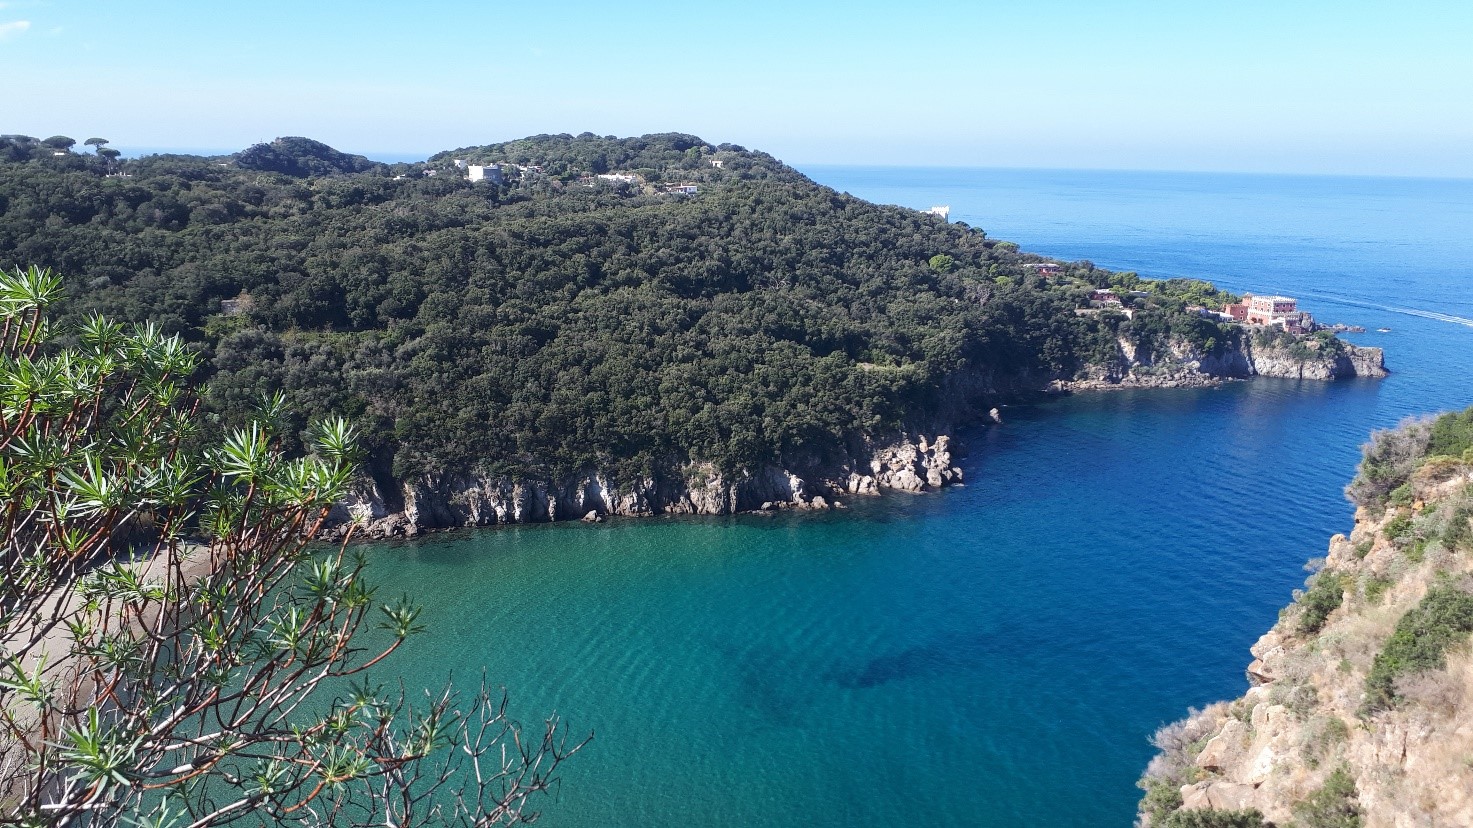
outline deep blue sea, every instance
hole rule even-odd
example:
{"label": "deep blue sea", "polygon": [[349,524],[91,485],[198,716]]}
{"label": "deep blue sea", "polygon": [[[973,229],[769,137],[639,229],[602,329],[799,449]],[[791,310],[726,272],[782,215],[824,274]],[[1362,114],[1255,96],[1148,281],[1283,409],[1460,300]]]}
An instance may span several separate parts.
{"label": "deep blue sea", "polygon": [[1243,693],[1249,645],[1271,625],[1333,533],[1349,531],[1352,511],[1341,495],[1368,432],[1414,414],[1473,404],[1473,181],[1108,172],[831,167],[804,168],[817,181],[874,201],[920,208],[948,204],[953,218],[1040,253],[1158,277],[1199,276],[1233,290],[1292,294],[1319,319],[1392,329],[1350,338],[1386,348],[1390,379],[1332,384],[1259,379],[1214,389],[1098,393],[1004,410],[1005,425],[965,435],[967,486],[927,496],[887,495],[828,515],[638,520],[471,531],[372,549],[385,593],[411,592],[427,603],[428,632],[395,662],[412,685],[474,679],[482,669],[511,692],[512,712],[533,723],[552,710],[595,739],[569,766],[543,817],[547,826],[1128,826],[1153,730],[1194,707]]}

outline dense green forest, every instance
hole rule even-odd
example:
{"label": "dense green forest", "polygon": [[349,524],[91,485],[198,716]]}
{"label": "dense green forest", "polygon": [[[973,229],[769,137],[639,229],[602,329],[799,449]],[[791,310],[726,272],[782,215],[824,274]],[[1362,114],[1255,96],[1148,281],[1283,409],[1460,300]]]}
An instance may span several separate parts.
{"label": "dense green forest", "polygon": [[[380,468],[401,475],[442,469],[541,477],[594,467],[619,475],[656,473],[696,457],[733,470],[769,462],[822,462],[862,440],[935,415],[950,377],[972,377],[965,387],[1005,393],[1041,385],[1113,356],[1118,332],[1150,349],[1175,336],[1220,350],[1238,331],[1184,310],[1190,304],[1222,301],[1211,285],[1194,281],[1149,282],[1076,262],[1048,281],[1023,266],[1040,260],[967,226],[899,207],[878,206],[818,185],[767,155],[678,133],[619,139],[584,134],[543,136],[443,153],[419,164],[379,164],[303,138],[278,139],[223,158],[156,155],[126,161],[93,138],[81,152],[67,137],[0,136],[0,267],[46,265],[67,277],[67,314],[154,321],[202,350],[211,406],[223,423],[240,418],[261,395],[282,391],[303,420],[345,414],[368,436]],[[1129,289],[1137,315],[1075,315],[1093,287]],[[469,182],[456,162],[505,162],[503,182]],[[663,194],[667,183],[695,183],[694,195]],[[629,173],[634,180],[598,180],[610,172]]]}

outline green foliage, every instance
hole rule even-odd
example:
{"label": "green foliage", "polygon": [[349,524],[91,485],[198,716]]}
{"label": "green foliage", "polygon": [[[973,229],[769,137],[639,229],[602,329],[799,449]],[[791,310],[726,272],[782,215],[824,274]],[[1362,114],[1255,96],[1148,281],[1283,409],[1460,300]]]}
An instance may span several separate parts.
{"label": "green foliage", "polygon": [[1340,574],[1322,570],[1308,581],[1309,588],[1304,592],[1298,603],[1301,608],[1297,627],[1302,634],[1313,634],[1321,629],[1331,613],[1342,604],[1344,596],[1344,580]]}
{"label": "green foliage", "polygon": [[[55,159],[23,135],[0,140],[0,264],[36,262],[69,272],[67,314],[74,322],[94,310],[125,321],[149,320],[198,349],[211,387],[206,403],[233,427],[264,394],[284,393],[291,412],[282,440],[295,446],[307,421],[341,415],[367,436],[373,468],[398,474],[467,470],[541,479],[596,467],[619,478],[675,476],[688,459],[710,460],[728,472],[778,461],[796,470],[849,456],[868,439],[962,404],[939,390],[951,376],[981,377],[1001,391],[1037,387],[1051,377],[1071,378],[1090,361],[1110,357],[1120,321],[1078,318],[1078,284],[1051,285],[1024,271],[1016,247],[906,209],[874,205],[817,185],[769,156],[676,133],[619,140],[586,134],[543,136],[438,154],[426,164],[385,167],[305,139],[283,138],[225,160],[161,155],[123,162],[124,179],[110,160],[87,154]],[[1226,344],[1231,334],[1175,310],[1183,303],[1168,285],[1130,324],[1162,341],[1175,335]],[[667,179],[699,182],[700,194],[682,199],[578,184],[584,174],[648,169]],[[452,159],[525,165],[504,187],[472,186],[450,165]],[[1109,274],[1082,263],[1069,271],[1103,281]],[[222,301],[250,298],[223,315]]]}
{"label": "green foliage", "polygon": [[1464,464],[1473,461],[1473,406],[1462,411],[1445,413],[1432,419],[1406,420],[1393,430],[1375,432],[1370,443],[1363,447],[1363,457],[1357,477],[1346,490],[1347,496],[1359,506],[1410,505],[1414,494],[1409,483],[1413,473],[1426,466],[1429,473],[1444,475],[1461,470]]}
{"label": "green foliage", "polygon": [[1357,789],[1353,779],[1346,768],[1340,767],[1331,773],[1322,787],[1304,801],[1296,804],[1293,809],[1295,828],[1360,828],[1364,821],[1357,799]]}
{"label": "green foliage", "polygon": [[[356,634],[376,604],[361,557],[307,546],[345,491],[357,454],[355,429],[338,417],[305,428],[300,452],[288,450],[278,425],[289,420],[283,397],[269,396],[255,418],[209,445],[190,381],[199,354],[153,324],[121,325],[93,315],[70,329],[53,323],[47,311],[61,296],[62,280],[43,268],[0,272],[0,572],[0,740],[6,755],[0,766],[0,823],[27,825],[219,825],[239,820],[260,824],[482,825],[520,820],[527,795],[548,789],[551,770],[571,753],[551,719],[540,739],[525,740],[483,688],[464,707],[449,687],[413,710],[404,696],[364,690],[351,700],[325,698],[330,689],[376,665],[420,630],[417,608],[406,599],[378,607],[383,618],[372,650]],[[495,752],[499,786],[477,786],[463,768]],[[423,761],[455,742],[440,781],[421,786]],[[425,797],[442,788],[450,807]],[[508,755],[497,741],[516,744]]]}
{"label": "green foliage", "polygon": [[1154,824],[1155,820],[1162,819],[1179,809],[1183,803],[1180,787],[1169,781],[1147,778],[1138,783],[1145,790],[1145,794],[1138,804],[1138,810],[1143,814],[1152,818]]}
{"label": "green foliage", "polygon": [[1406,484],[1425,458],[1432,423],[1427,420],[1406,419],[1394,429],[1373,432],[1371,440],[1362,447],[1362,460],[1356,477],[1346,489],[1346,497],[1358,506],[1379,510],[1385,506],[1391,493]]}
{"label": "green foliage", "polygon": [[1276,327],[1258,327],[1253,334],[1255,346],[1261,349],[1271,349],[1280,351],[1290,358],[1303,362],[1322,360],[1334,357],[1344,351],[1344,343],[1329,331],[1318,331],[1306,338],[1298,336]]}
{"label": "green foliage", "polygon": [[1441,456],[1460,457],[1467,451],[1473,448],[1473,407],[1462,411],[1445,413],[1434,420],[1429,433],[1426,451],[1429,456]]}
{"label": "green foliage", "polygon": [[1391,519],[1386,525],[1384,530],[1387,537],[1393,541],[1399,541],[1405,538],[1412,528],[1413,522],[1413,516],[1407,513],[1402,513]]}
{"label": "green foliage", "polygon": [[1413,492],[1410,483],[1403,483],[1390,492],[1387,501],[1388,505],[1395,507],[1409,507],[1413,502]]}
{"label": "green foliage", "polygon": [[1264,821],[1262,813],[1255,809],[1232,810],[1206,809],[1176,810],[1152,825],[1161,828],[1265,828],[1269,824]]}
{"label": "green foliage", "polygon": [[1448,517],[1441,539],[1444,547],[1452,551],[1458,551],[1466,549],[1473,540],[1473,506],[1466,504],[1459,504]]}
{"label": "green foliage", "polygon": [[1311,717],[1304,728],[1305,735],[1301,752],[1307,765],[1312,768],[1318,767],[1334,747],[1347,741],[1350,733],[1349,726],[1341,719],[1333,715],[1317,715]]}
{"label": "green foliage", "polygon": [[235,164],[243,169],[282,173],[294,177],[303,177],[364,172],[386,166],[361,156],[343,153],[317,141],[300,137],[283,137],[269,143],[257,144],[237,154],[234,159]]}
{"label": "green foliage", "polygon": [[928,259],[928,264],[931,269],[938,274],[945,274],[951,272],[955,266],[955,258],[944,254],[938,254]]}
{"label": "green foliage", "polygon": [[1366,695],[1365,708],[1367,712],[1388,708],[1396,704],[1395,680],[1400,676],[1444,667],[1447,650],[1465,641],[1473,630],[1473,596],[1448,582],[1433,586],[1419,603],[1402,617],[1381,652],[1376,655],[1366,681]]}
{"label": "green foliage", "polygon": [[1365,599],[1372,604],[1379,604],[1386,592],[1395,583],[1391,578],[1371,577],[1365,583],[1363,588]]}

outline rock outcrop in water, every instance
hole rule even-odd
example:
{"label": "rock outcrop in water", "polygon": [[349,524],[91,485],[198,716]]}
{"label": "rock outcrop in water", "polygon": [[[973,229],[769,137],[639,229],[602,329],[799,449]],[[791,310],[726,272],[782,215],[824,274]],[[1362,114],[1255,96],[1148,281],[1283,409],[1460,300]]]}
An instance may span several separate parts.
{"label": "rock outcrop in water", "polygon": [[884,489],[914,492],[932,491],[962,481],[963,471],[953,463],[950,437],[943,434],[930,439],[923,435],[901,438],[875,448],[863,462],[845,462],[799,474],[774,466],[733,475],[724,474],[711,463],[690,463],[678,475],[663,479],[647,478],[619,486],[597,471],[553,481],[525,480],[469,475],[428,475],[384,484],[365,478],[351,497],[334,508],[330,521],[330,535],[339,536],[356,524],[358,537],[414,536],[429,529],[586,519],[589,515],[645,516],[660,514],[717,515],[788,508],[825,510],[838,503],[841,495],[873,495]]}
{"label": "rock outcrop in water", "polygon": [[1279,341],[1261,342],[1246,333],[1238,344],[1207,351],[1177,339],[1155,352],[1146,352],[1125,337],[1118,338],[1116,359],[1090,366],[1079,379],[1055,382],[1054,388],[1061,390],[1128,388],[1204,387],[1215,385],[1227,379],[1245,379],[1256,376],[1327,381],[1355,377],[1379,378],[1388,375],[1382,349],[1355,345],[1336,339],[1325,342],[1305,337],[1291,343]]}
{"label": "rock outcrop in water", "polygon": [[[1277,825],[1473,826],[1473,657],[1468,646],[1473,621],[1473,454],[1469,449],[1472,412],[1442,418],[1464,417],[1462,437],[1442,439],[1429,422],[1378,436],[1365,470],[1350,491],[1361,504],[1352,535],[1333,537],[1323,567],[1273,628],[1253,645],[1247,675],[1252,688],[1240,699],[1215,704],[1156,734],[1160,753],[1146,773],[1143,818],[1148,824],[1259,824],[1254,822],[1193,822],[1176,811],[1257,811],[1261,818]],[[1406,457],[1417,451],[1425,455],[1412,463]]]}

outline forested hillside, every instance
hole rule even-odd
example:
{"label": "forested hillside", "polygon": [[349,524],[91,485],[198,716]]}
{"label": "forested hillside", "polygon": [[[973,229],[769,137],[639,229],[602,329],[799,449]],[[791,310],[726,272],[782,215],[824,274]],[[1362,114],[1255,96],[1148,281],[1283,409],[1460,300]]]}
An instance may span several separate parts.
{"label": "forested hillside", "polygon": [[[537,477],[596,467],[616,476],[657,473],[698,457],[729,471],[798,456],[819,460],[867,437],[899,429],[963,402],[953,396],[1030,389],[1112,357],[1122,334],[1148,352],[1174,338],[1220,351],[1240,333],[1182,310],[1190,302],[1222,301],[1211,286],[1191,281],[1145,282],[1078,262],[1048,282],[1022,266],[1039,260],[976,230],[907,209],[880,206],[819,186],[767,155],[677,133],[624,139],[549,135],[443,153],[421,164],[379,164],[303,139],[280,139],[229,157],[152,156],[130,161],[76,150],[64,140],[0,137],[0,267],[47,265],[66,276],[71,316],[98,311],[126,320],[152,320],[198,344],[209,367],[209,404],[229,422],[263,394],[283,391],[302,418],[347,414],[369,438],[381,470],[395,474],[449,470]],[[1139,289],[1134,320],[1118,314],[1076,315],[1092,286]],[[502,182],[469,182],[455,161],[506,163]],[[696,185],[694,195],[661,192],[672,183]]]}

